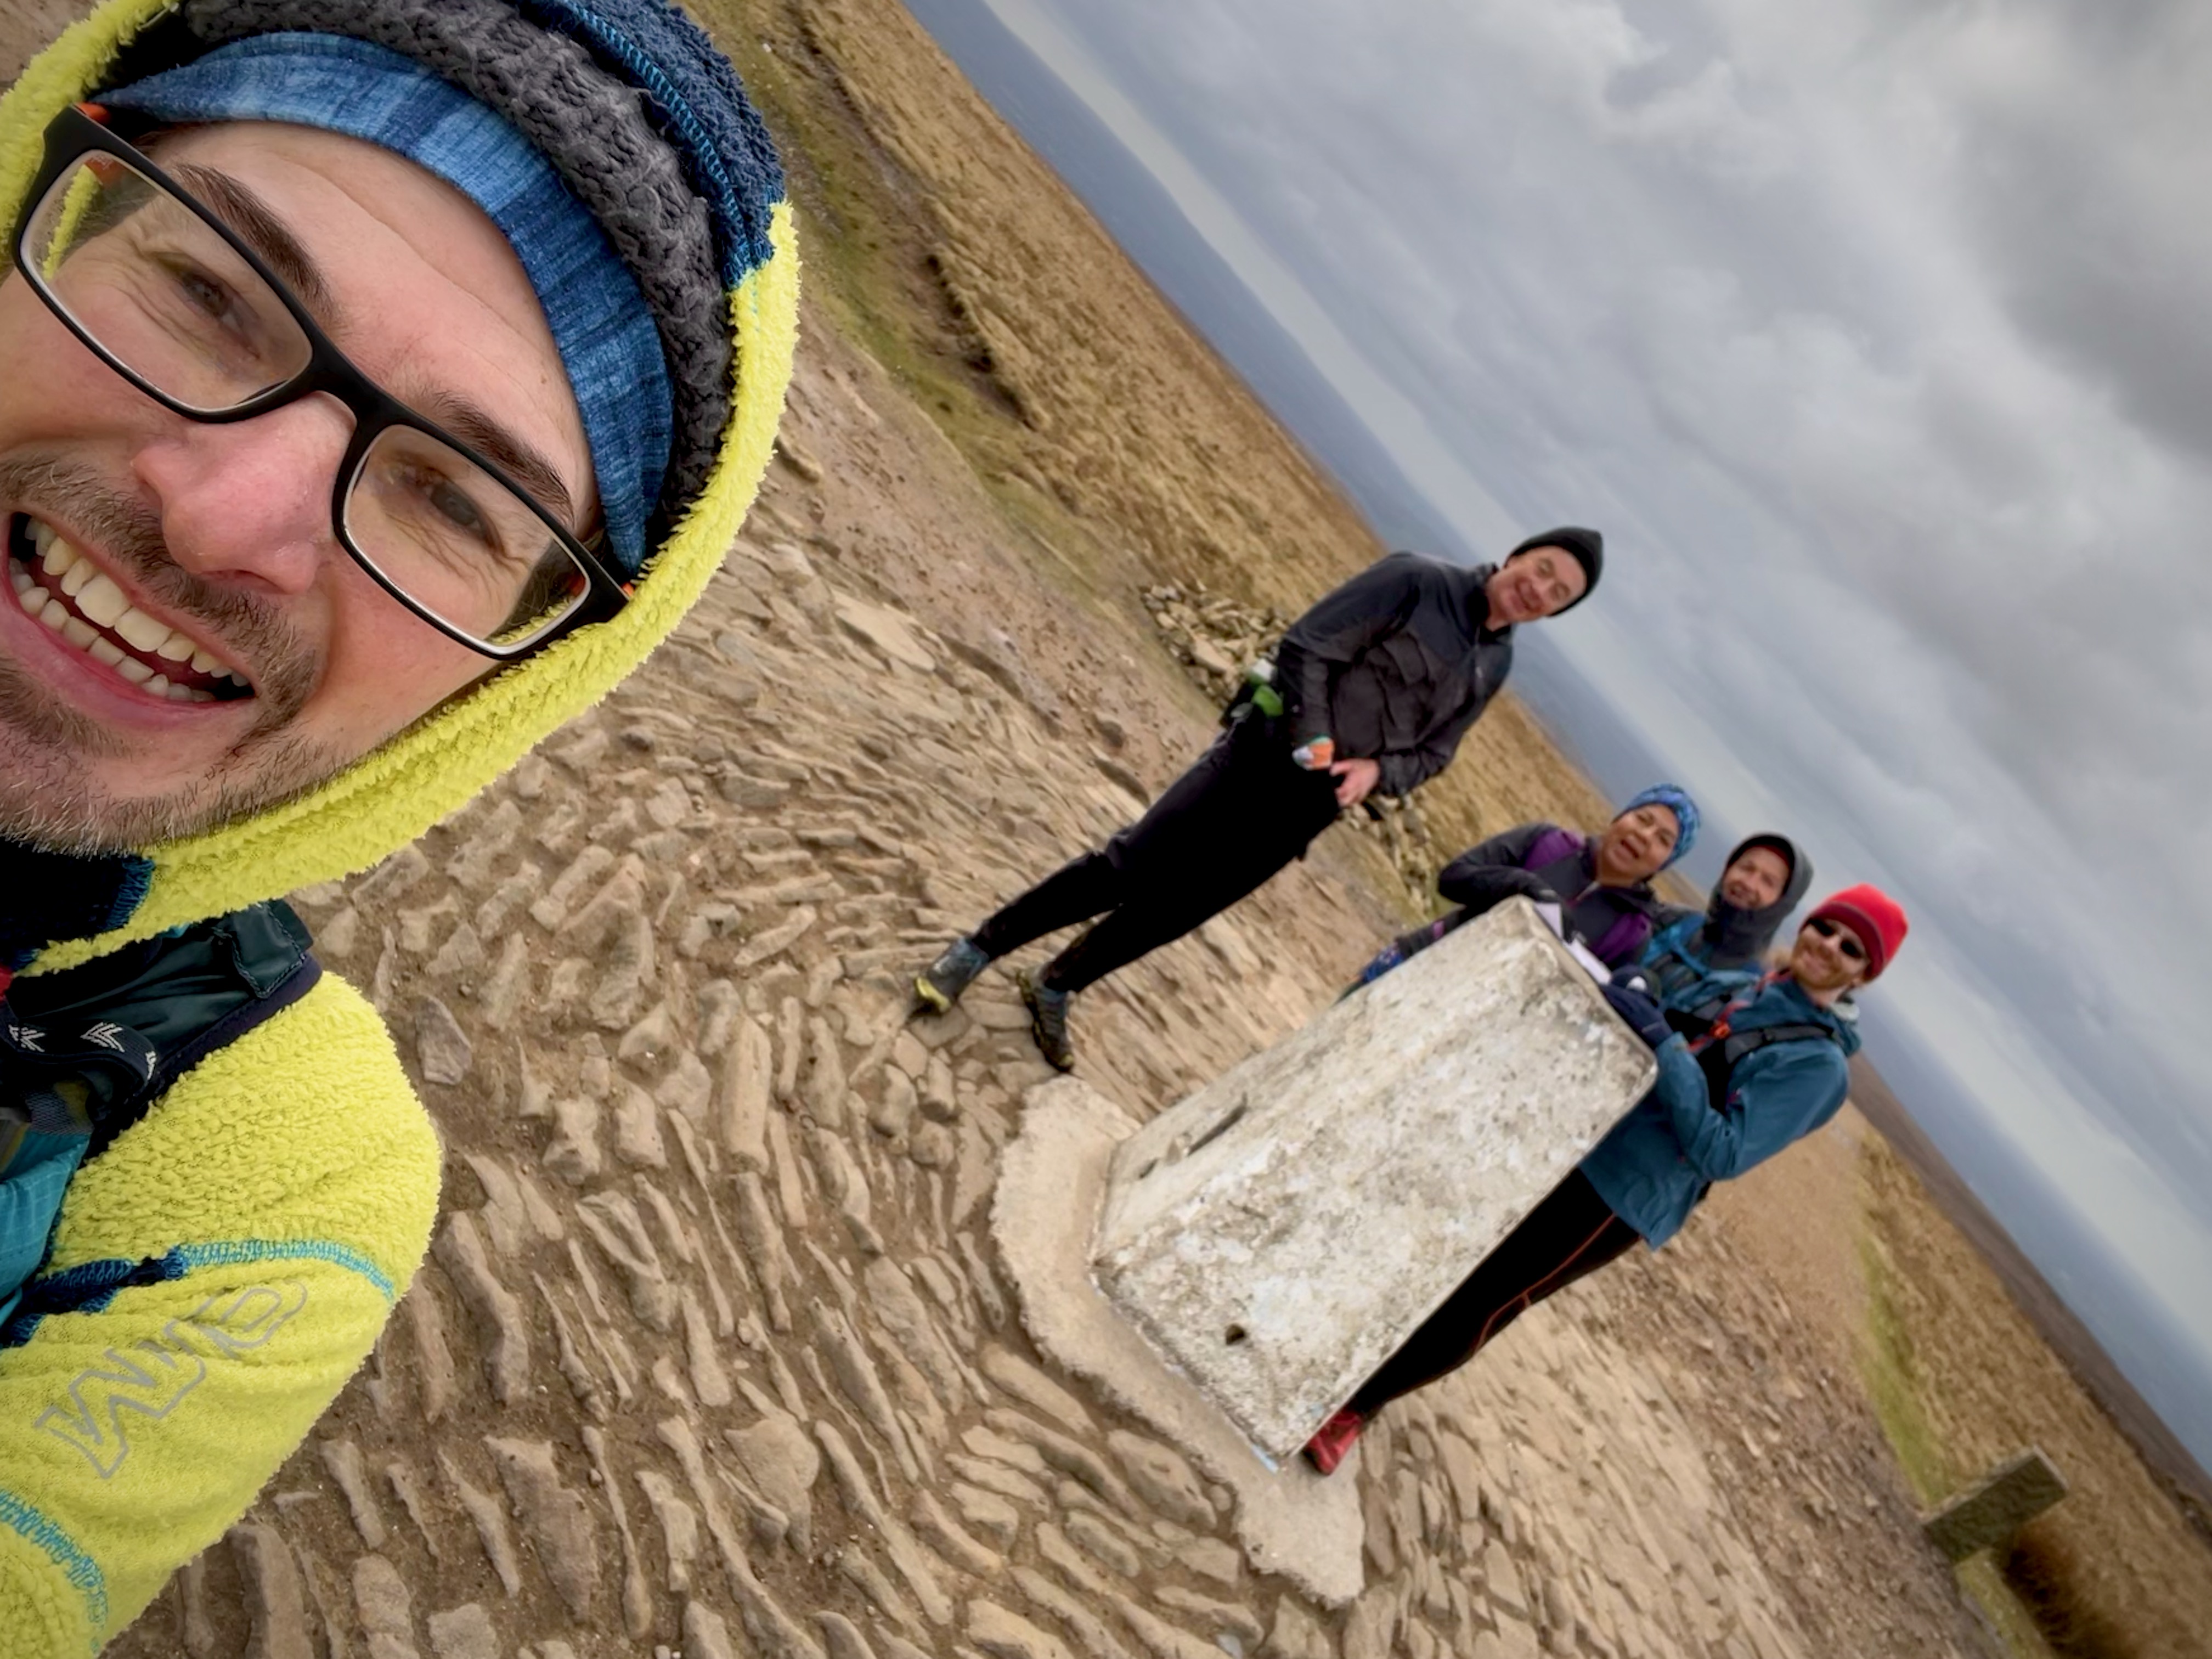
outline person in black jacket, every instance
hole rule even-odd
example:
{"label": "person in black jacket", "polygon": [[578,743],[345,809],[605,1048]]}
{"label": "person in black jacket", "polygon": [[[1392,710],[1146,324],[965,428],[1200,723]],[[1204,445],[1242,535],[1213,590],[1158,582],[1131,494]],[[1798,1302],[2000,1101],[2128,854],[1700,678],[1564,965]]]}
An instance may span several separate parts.
{"label": "person in black jacket", "polygon": [[1249,682],[1229,712],[1225,731],[1138,821],[1027,891],[947,948],[915,981],[921,1007],[945,1012],[988,963],[1056,929],[1103,916],[1021,988],[1043,1056],[1062,1071],[1073,1065],[1066,1019],[1071,996],[1098,979],[1184,934],[1252,891],[1297,856],[1336,816],[1376,790],[1402,796],[1439,771],[1508,677],[1515,626],[1561,613],[1589,595],[1602,569],[1602,538],[1596,532],[1565,526],[1527,539],[1497,566],[1462,567],[1407,552],[1391,554],[1324,598],[1290,628],[1277,648],[1272,678]]}

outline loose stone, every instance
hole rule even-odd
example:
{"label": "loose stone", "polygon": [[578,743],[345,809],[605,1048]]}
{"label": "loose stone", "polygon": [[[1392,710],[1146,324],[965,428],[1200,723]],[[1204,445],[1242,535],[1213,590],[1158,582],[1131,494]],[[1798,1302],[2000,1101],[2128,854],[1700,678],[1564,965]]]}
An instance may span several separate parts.
{"label": "loose stone", "polygon": [[232,1528],[228,1537],[244,1587],[252,1626],[245,1659],[313,1659],[313,1648],[307,1624],[304,1589],[298,1567],[283,1536],[271,1526],[246,1522]]}
{"label": "loose stone", "polygon": [[1003,1558],[970,1536],[945,1510],[934,1495],[926,1490],[916,1492],[908,1516],[916,1534],[952,1565],[988,1581],[1003,1569]]}
{"label": "loose stone", "polygon": [[489,1613],[481,1604],[471,1602],[442,1612],[430,1613],[427,1622],[432,1647],[438,1659],[501,1659],[501,1647]]}
{"label": "loose stone", "polygon": [[993,1659],[1075,1659],[1065,1644],[1056,1638],[994,1603],[979,1599],[969,1602],[965,1621],[968,1636],[976,1647]]}
{"label": "loose stone", "polygon": [[979,1363],[985,1376],[1024,1403],[1047,1414],[1073,1434],[1091,1434],[1096,1431],[1090,1413],[1079,1400],[1033,1364],[994,1342],[984,1346]]}
{"label": "loose stone", "polygon": [[817,1626],[822,1632],[828,1659],[877,1659],[873,1650],[859,1628],[842,1614],[831,1611],[819,1611],[815,1615]]}
{"label": "loose stone", "polygon": [[427,1553],[434,1562],[441,1559],[441,1550],[428,1521],[428,1505],[412,1468],[403,1459],[394,1459],[385,1467],[386,1480],[423,1541]]}
{"label": "loose stone", "polygon": [[574,1621],[585,1621],[599,1579],[600,1564],[590,1510],[580,1496],[561,1482],[550,1443],[486,1438],[486,1443],[510,1498],[535,1547],[539,1562]]}
{"label": "loose stone", "polygon": [[1214,1600],[1170,1584],[1158,1586],[1152,1594],[1161,1607],[1188,1616],[1192,1623],[1216,1636],[1229,1634],[1245,1648],[1257,1648],[1265,1632],[1258,1616],[1247,1607]]}
{"label": "loose stone", "polygon": [[636,1478],[659,1528],[667,1563],[666,1589],[673,1595],[689,1595],[691,1586],[691,1564],[696,1554],[699,1540],[696,1512],[678,1495],[672,1482],[655,1470],[639,1470]]}
{"label": "loose stone", "polygon": [[1092,1515],[1079,1510],[1066,1514],[1062,1522],[1068,1536],[1090,1556],[1126,1577],[1135,1578],[1143,1571],[1144,1560],[1136,1549],[1124,1538]]}
{"label": "loose stone", "polygon": [[1211,1528],[1214,1521],[1214,1511],[1195,1473],[1180,1454],[1161,1443],[1120,1429],[1109,1432],[1106,1441],[1132,1487],[1143,1499],[1170,1519],[1193,1528]]}
{"label": "loose stone", "polygon": [[[417,1659],[413,1640],[411,1597],[398,1571],[380,1555],[368,1553],[357,1558],[353,1566],[352,1581],[356,1616],[378,1659]],[[380,1652],[376,1651],[380,1638],[387,1644]]]}
{"label": "loose stone", "polygon": [[633,1201],[625,1194],[608,1190],[592,1194],[578,1206],[578,1218],[610,1261],[625,1276],[633,1311],[650,1329],[665,1334],[674,1328],[678,1297]]}
{"label": "loose stone", "polygon": [[994,1431],[1031,1445],[1048,1465],[1076,1480],[1125,1513],[1133,1507],[1129,1491],[1096,1454],[1075,1440],[1048,1429],[1022,1413],[994,1407],[986,1412],[985,1421]]}
{"label": "loose stone", "polygon": [[1227,1589],[1236,1589],[1241,1580],[1242,1557],[1235,1547],[1221,1540],[1201,1535],[1180,1543],[1174,1551],[1176,1561],[1189,1571]]}
{"label": "loose stone", "polygon": [[954,1481],[947,1491],[962,1525],[980,1534],[1002,1552],[1011,1547],[1019,1530],[1020,1514],[1005,1497],[963,1481]]}
{"label": "loose stone", "polygon": [[434,997],[425,997],[417,1006],[415,1025],[418,1066],[426,1082],[441,1085],[455,1085],[465,1080],[473,1062],[472,1048],[456,1018],[445,1003]]}
{"label": "loose stone", "polygon": [[1081,1601],[1042,1574],[1027,1566],[1015,1566],[1010,1577],[1027,1600],[1048,1612],[1075,1636],[1089,1659],[1128,1659],[1127,1651],[1099,1616]]}
{"label": "loose stone", "polygon": [[345,1500],[356,1528],[365,1544],[372,1550],[382,1548],[387,1534],[365,1472],[359,1447],[349,1438],[321,1441],[319,1447],[321,1461]]}
{"label": "loose stone", "polygon": [[520,1564],[508,1528],[506,1507],[495,1497],[470,1482],[442,1449],[438,1455],[441,1468],[476,1528],[483,1548],[509,1599],[514,1598],[520,1590]]}
{"label": "loose stone", "polygon": [[465,1211],[449,1213],[433,1250],[470,1310],[484,1346],[484,1364],[494,1398],[503,1406],[514,1404],[528,1392],[531,1371],[527,1327],[519,1302],[492,1273],[473,1216]]}
{"label": "loose stone", "polygon": [[1335,1659],[1334,1644],[1327,1631],[1290,1595],[1279,1596],[1262,1652],[1269,1659]]}

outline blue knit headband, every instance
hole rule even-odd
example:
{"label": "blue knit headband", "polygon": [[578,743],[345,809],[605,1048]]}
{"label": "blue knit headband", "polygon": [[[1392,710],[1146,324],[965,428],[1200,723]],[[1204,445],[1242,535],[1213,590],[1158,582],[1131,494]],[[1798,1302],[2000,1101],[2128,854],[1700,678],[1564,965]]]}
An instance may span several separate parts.
{"label": "blue knit headband", "polygon": [[1655,805],[1668,808],[1678,819],[1678,837],[1672,853],[1661,867],[1665,869],[1690,853],[1700,827],[1700,813],[1692,798],[1679,787],[1662,783],[1639,792],[1620,809],[1617,817],[1642,806]]}
{"label": "blue knit headband", "polygon": [[659,497],[670,453],[673,402],[659,335],[636,282],[610,246],[597,221],[567,188],[547,160],[505,118],[398,53],[363,41],[330,34],[276,32],[225,45],[185,65],[102,95],[102,102],[181,124],[246,119],[289,122],[358,137],[405,157],[458,188],[488,215],[513,246],[541,302],[582,417],[614,562],[634,575],[644,558],[647,518]]}

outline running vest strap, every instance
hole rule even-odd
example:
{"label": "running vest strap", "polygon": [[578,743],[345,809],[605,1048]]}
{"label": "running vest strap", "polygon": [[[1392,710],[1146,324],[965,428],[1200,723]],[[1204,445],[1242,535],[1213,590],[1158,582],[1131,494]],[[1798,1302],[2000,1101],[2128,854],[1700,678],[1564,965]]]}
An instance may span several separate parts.
{"label": "running vest strap", "polygon": [[1668,1008],[1664,1013],[1670,1026],[1686,1038],[1705,1078],[1710,1099],[1716,1111],[1723,1109],[1728,1098],[1734,1067],[1746,1056],[1773,1043],[1818,1040],[1839,1043],[1841,1039],[1831,1025],[1809,1022],[1786,1022],[1735,1032],[1729,1028],[1730,1018],[1771,981],[1763,979],[1750,995],[1731,999],[1717,999],[1689,1010]]}
{"label": "running vest strap", "polygon": [[[99,1301],[116,1288],[94,1274],[65,1273],[39,1279],[69,1179],[144,1115],[185,1073],[306,994],[321,975],[305,925],[282,902],[271,902],[130,946],[66,972],[16,979],[0,1004],[0,1185],[11,1194],[0,1229],[0,1350],[26,1341],[41,1317]],[[132,1273],[149,1265],[123,1263]]]}
{"label": "running vest strap", "polygon": [[89,1157],[97,1157],[185,1071],[304,995],[321,975],[307,925],[283,902],[272,901],[137,944],[64,973],[16,979],[0,1010],[9,1041],[0,1047],[0,1097],[21,1100],[59,1078],[80,1077],[90,1091],[85,1105],[93,1127]]}

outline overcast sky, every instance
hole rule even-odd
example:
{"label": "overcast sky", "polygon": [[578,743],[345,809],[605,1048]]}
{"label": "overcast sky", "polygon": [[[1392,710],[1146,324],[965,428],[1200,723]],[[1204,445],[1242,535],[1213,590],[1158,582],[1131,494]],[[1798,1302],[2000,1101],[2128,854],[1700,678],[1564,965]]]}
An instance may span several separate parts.
{"label": "overcast sky", "polygon": [[1914,915],[1912,943],[1875,996],[1888,1019],[1949,1072],[1965,1106],[1931,1129],[2198,1455],[2212,1466],[2212,8],[2200,3],[1727,0],[983,0],[1134,153],[1474,547],[1566,519],[1604,528],[1611,556],[1602,597],[1549,634],[1651,749],[1731,824],[1802,832],[1826,878],[1887,884]]}

